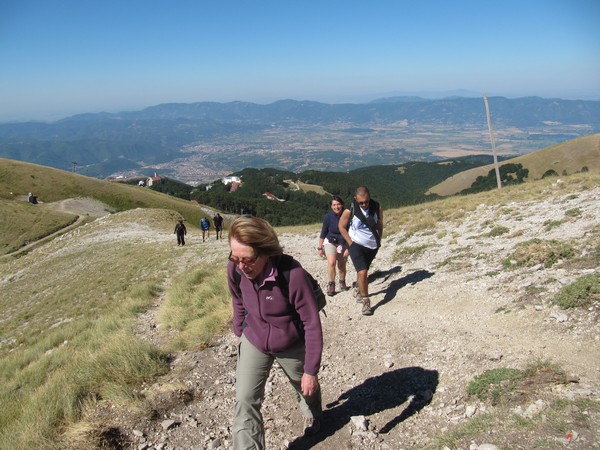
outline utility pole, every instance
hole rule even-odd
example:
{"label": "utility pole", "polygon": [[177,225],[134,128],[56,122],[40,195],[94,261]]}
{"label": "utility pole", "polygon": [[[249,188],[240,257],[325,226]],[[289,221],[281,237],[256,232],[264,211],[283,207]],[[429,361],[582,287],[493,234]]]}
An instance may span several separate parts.
{"label": "utility pole", "polygon": [[492,126],[490,111],[488,102],[487,95],[484,94],[484,101],[486,110],[488,126],[491,142],[493,154],[493,158],[498,188],[499,190],[502,186],[497,157],[495,143]]}

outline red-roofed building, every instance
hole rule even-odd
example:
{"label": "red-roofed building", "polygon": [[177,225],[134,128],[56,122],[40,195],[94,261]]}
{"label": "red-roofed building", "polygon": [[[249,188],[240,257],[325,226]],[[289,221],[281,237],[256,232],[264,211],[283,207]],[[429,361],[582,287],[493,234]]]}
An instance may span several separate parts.
{"label": "red-roofed building", "polygon": [[162,178],[156,174],[158,173],[156,172],[155,172],[153,177],[148,177],[147,181],[146,182],[146,186],[149,187],[153,186],[153,184],[159,184],[162,182]]}

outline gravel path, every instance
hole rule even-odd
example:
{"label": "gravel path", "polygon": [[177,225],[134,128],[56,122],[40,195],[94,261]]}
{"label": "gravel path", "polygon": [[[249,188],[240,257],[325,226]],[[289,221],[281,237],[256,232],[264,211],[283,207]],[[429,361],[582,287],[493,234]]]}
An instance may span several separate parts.
{"label": "gravel path", "polygon": [[[476,448],[485,442],[501,448],[532,448],[542,442],[550,443],[544,448],[559,448],[565,443],[577,448],[600,448],[600,418],[598,410],[578,411],[589,417],[591,425],[580,426],[575,422],[564,434],[543,425],[545,411],[555,399],[600,401],[600,334],[598,305],[589,309],[562,311],[551,305],[550,300],[559,289],[585,274],[598,273],[597,256],[585,259],[598,249],[600,188],[542,201],[479,208],[455,222],[439,224],[434,233],[422,231],[405,240],[402,234],[384,237],[383,246],[372,267],[370,289],[374,316],[362,317],[360,306],[354,301],[350,290],[331,297],[323,320],[325,346],[320,377],[325,405],[323,433],[311,439],[300,437],[302,420],[287,380],[277,367],[272,371],[263,408],[268,448],[373,449],[443,448],[437,438],[479,418],[494,417],[500,422],[495,433],[480,431],[476,442],[461,442],[461,448]],[[154,413],[152,417],[107,410],[102,414],[107,426],[117,427],[133,449],[184,449],[229,448],[234,395],[235,346],[231,333],[217,338],[214,346],[205,350],[175,355],[170,373],[153,385],[144,387]],[[467,396],[467,384],[488,369],[524,367],[541,359],[558,364],[568,373],[571,383],[540,383],[522,391],[515,404],[503,409]],[[541,264],[518,269],[506,269],[501,260],[510,259],[518,243],[535,238],[566,240],[576,245],[578,264],[560,261],[548,269]],[[285,233],[280,236],[287,253],[293,255],[325,286],[326,263],[313,251],[318,239],[317,230],[309,235]],[[138,333],[142,338],[160,343],[152,310],[140,318]],[[539,418],[535,426],[508,429],[507,414],[522,411],[526,419]],[[227,241],[210,241],[214,257],[227,253]],[[192,246],[183,253],[181,264],[193,262],[194,250]],[[510,231],[494,238],[490,227],[503,225]],[[411,248],[422,250],[395,258],[394,253]],[[565,216],[567,210],[579,210],[579,215]],[[564,220],[550,229],[547,221]],[[350,262],[349,281],[356,277]],[[505,214],[507,208],[519,214]]]}

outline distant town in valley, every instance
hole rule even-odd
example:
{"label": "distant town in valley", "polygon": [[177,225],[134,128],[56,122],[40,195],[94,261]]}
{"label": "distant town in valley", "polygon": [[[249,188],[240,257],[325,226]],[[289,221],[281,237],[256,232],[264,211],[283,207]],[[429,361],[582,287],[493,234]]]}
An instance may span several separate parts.
{"label": "distant town in valley", "polygon": [[[257,168],[269,167],[284,169],[298,173],[306,170],[345,171],[373,165],[400,164],[410,161],[433,161],[478,154],[492,154],[490,136],[484,116],[481,128],[422,124],[410,125],[406,122],[387,124],[366,129],[355,129],[352,124],[319,125],[286,127],[280,126],[260,132],[223,137],[206,142],[187,145],[181,149],[181,155],[171,161],[149,166],[168,176],[192,185],[209,182],[246,167]],[[493,130],[496,148],[498,155],[508,157],[523,155],[569,139],[591,134],[591,127],[548,123],[543,129],[533,128],[499,128]]]}
{"label": "distant town in valley", "polygon": [[[123,178],[159,174],[194,186],[212,181],[245,168],[276,168],[298,173],[308,170],[344,172],[362,167],[420,161],[428,162],[477,154],[491,154],[491,142],[483,99],[457,97],[436,100],[399,97],[358,104],[329,104],[307,101],[284,100],[266,105],[243,102],[219,103],[162,104],[137,111],[114,113],[81,114],[50,123],[29,122],[0,124],[0,156],[63,169],[98,178]],[[529,97],[514,99],[493,96],[489,101],[497,154],[506,157],[523,155],[571,139],[600,132],[600,101],[548,99]]]}

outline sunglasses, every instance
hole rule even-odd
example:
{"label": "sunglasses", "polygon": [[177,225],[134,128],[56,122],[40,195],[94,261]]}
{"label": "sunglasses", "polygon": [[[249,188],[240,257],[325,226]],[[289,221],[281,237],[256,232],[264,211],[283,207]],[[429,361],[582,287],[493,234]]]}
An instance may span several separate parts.
{"label": "sunglasses", "polygon": [[261,255],[257,255],[253,257],[249,258],[239,258],[232,255],[231,251],[228,257],[228,260],[238,265],[241,263],[246,266],[250,266],[254,265],[260,256]]}

